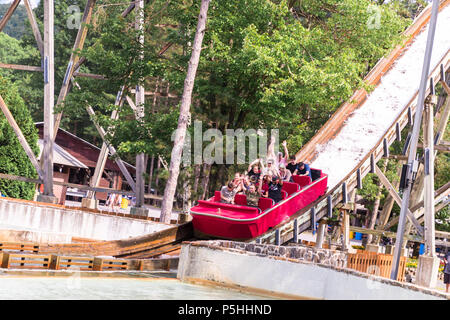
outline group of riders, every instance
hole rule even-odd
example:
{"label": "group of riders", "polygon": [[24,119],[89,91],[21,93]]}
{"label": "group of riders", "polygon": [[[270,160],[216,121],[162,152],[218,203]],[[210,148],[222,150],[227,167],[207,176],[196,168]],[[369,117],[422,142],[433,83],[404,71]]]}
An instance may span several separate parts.
{"label": "group of riders", "polygon": [[234,199],[236,194],[241,193],[246,195],[247,206],[257,207],[261,197],[271,198],[276,203],[282,200],[282,187],[284,182],[293,182],[293,175],[307,176],[311,177],[311,171],[309,165],[303,162],[297,162],[295,155],[289,156],[286,141],[283,141],[282,145],[284,149],[284,154],[280,152],[275,156],[272,143],[269,145],[266,166],[263,159],[257,159],[250,164],[247,171],[243,173],[236,173],[234,179],[230,181],[227,185],[223,186],[221,190],[221,203],[235,204]]}

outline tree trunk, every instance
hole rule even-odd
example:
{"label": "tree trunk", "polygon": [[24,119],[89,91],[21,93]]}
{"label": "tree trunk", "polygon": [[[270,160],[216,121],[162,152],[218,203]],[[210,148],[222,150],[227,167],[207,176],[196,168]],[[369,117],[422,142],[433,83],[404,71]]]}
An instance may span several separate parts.
{"label": "tree trunk", "polygon": [[180,114],[178,122],[178,127],[175,136],[174,146],[172,152],[169,173],[169,177],[165,188],[164,197],[162,203],[160,221],[164,223],[170,223],[170,219],[173,206],[173,201],[176,189],[180,168],[181,158],[188,124],[190,116],[190,108],[195,78],[199,62],[203,39],[206,29],[207,14],[210,0],[202,0],[201,5],[196,34],[194,40],[191,57],[189,63],[182,96],[180,110]]}
{"label": "tree trunk", "polygon": [[154,161],[155,159],[153,155],[151,158],[151,159],[149,175],[148,188],[148,193],[151,194],[151,190],[153,177],[154,165]]}
{"label": "tree trunk", "polygon": [[158,158],[156,174],[155,185],[155,195],[159,194],[158,193],[159,179],[159,175],[161,166],[161,162],[159,158]]}

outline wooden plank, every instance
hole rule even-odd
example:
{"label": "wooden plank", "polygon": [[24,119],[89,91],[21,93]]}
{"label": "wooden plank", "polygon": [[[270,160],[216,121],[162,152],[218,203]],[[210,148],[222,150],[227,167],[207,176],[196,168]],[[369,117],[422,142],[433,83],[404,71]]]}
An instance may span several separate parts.
{"label": "wooden plank", "polygon": [[82,77],[95,79],[100,80],[107,80],[107,78],[102,75],[96,74],[85,73],[79,72],[74,72],[73,75],[73,77]]}
{"label": "wooden plank", "polygon": [[23,269],[49,269],[51,260],[51,255],[47,255],[25,254],[3,254],[7,257],[7,261],[2,261],[4,262],[2,267],[6,268]]}
{"label": "wooden plank", "polygon": [[[378,254],[374,252],[364,252],[366,253],[347,254],[347,268],[355,270],[361,272],[383,277],[389,279],[392,266],[393,256],[385,254]],[[396,279],[399,281],[403,281],[405,271],[406,267],[406,257],[402,257],[401,259],[398,278]]]}
{"label": "wooden plank", "polygon": [[[450,152],[450,146],[438,144],[439,145],[434,145],[434,149],[437,151],[444,152]],[[417,146],[418,148],[422,148],[423,150],[424,146],[422,143],[418,143]]]}
{"label": "wooden plank", "polygon": [[24,243],[6,242],[1,242],[0,245],[0,252],[5,250],[18,251],[22,252],[25,251],[30,251],[34,253],[38,253],[39,251],[39,245],[37,244]]}
{"label": "wooden plank", "polygon": [[449,97],[450,95],[450,86],[446,83],[444,81],[440,81],[441,84],[446,92]]}
{"label": "wooden plank", "polygon": [[137,252],[144,253],[145,251],[150,252],[163,246],[181,242],[193,238],[193,230],[192,223],[188,221],[188,223],[147,235],[127,239],[111,241],[104,241],[92,243],[51,244],[42,244],[40,248],[40,252],[45,253],[49,253],[71,255],[83,255],[106,256],[104,255],[125,257]]}
{"label": "wooden plank", "polygon": [[[363,227],[350,226],[350,230],[354,232],[358,232],[360,233],[377,235],[384,236],[390,238],[396,238],[396,233],[388,231],[382,230],[373,229],[361,228]],[[423,241],[422,237],[415,235],[405,235],[404,238],[409,240],[410,241],[419,242],[423,242]]]}
{"label": "wooden plank", "polygon": [[30,71],[35,72],[42,72],[44,71],[42,67],[30,66],[24,65],[12,64],[0,63],[0,68],[16,70]]}
{"label": "wooden plank", "polygon": [[[100,181],[105,168],[108,157],[108,144],[103,140],[101,151],[99,155],[94,173],[93,177],[91,178],[90,185],[92,187],[99,187]],[[121,88],[117,95],[115,103],[116,106],[122,106],[123,102],[123,92],[125,88],[121,86]],[[110,119],[113,120],[117,120],[118,116],[117,110],[113,110]],[[86,198],[92,199],[96,193],[93,192],[89,192]]]}

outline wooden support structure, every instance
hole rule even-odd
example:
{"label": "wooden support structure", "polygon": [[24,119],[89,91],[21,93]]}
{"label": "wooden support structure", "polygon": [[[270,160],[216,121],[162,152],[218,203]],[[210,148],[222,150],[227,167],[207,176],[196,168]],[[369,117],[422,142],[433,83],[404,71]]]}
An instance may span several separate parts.
{"label": "wooden support structure", "polygon": [[[136,186],[134,181],[130,174],[126,168],[125,165],[122,160],[118,157],[114,157],[115,161],[125,178],[127,182],[130,186],[132,188],[133,192],[136,192]],[[94,120],[94,124],[101,137],[104,142],[106,142],[106,137],[105,139],[106,134],[105,130],[95,121]],[[112,156],[116,156],[117,152],[113,146],[107,143],[110,152]],[[91,106],[87,105],[86,108],[87,111],[91,117],[95,116],[95,113]]]}
{"label": "wooden support structure", "polygon": [[[440,202],[445,198],[450,195],[450,182],[449,182],[437,190],[435,191],[434,200],[434,204],[436,205]],[[424,204],[423,200],[419,202],[409,210],[414,213],[414,218],[419,219],[423,213],[422,209]],[[397,216],[387,223],[382,229],[386,230],[390,228],[394,225],[398,223],[398,216]],[[420,219],[419,222],[420,224]]]}
{"label": "wooden support structure", "polygon": [[[392,185],[384,174],[378,166],[375,167],[375,168],[377,176],[378,176],[381,182],[386,188],[398,205],[401,206],[402,202],[401,198],[400,197]],[[423,234],[423,229],[409,209],[407,209],[407,216],[408,218],[418,231],[421,234]]]}
{"label": "wooden support structure", "polygon": [[450,97],[450,87],[446,82],[441,80],[440,82],[442,85],[444,89],[448,96],[449,95]]}
{"label": "wooden support structure", "polygon": [[76,71],[73,73],[73,77],[82,77],[95,79],[100,80],[106,80],[105,76],[96,74],[84,73]]}
{"label": "wooden support structure", "polygon": [[16,70],[30,71],[35,72],[42,72],[45,70],[41,67],[32,66],[22,65],[12,64],[0,63],[0,68]]}
{"label": "wooden support structure", "polygon": [[[337,209],[341,212],[342,218],[342,236],[343,234],[342,249],[344,251],[346,251],[350,250],[350,212],[354,211],[355,207],[355,206],[354,202],[348,202],[346,203],[341,203],[336,206]],[[356,188],[352,195],[353,200],[356,195]]]}
{"label": "wooden support structure", "polygon": [[[378,236],[383,236],[389,238],[396,238],[396,235],[397,236],[395,232],[388,231],[375,229],[369,229],[361,227],[351,226],[350,227],[350,231],[366,234],[370,234]],[[419,242],[422,243],[424,242],[423,238],[417,235],[404,235],[404,239],[415,242]]]}
{"label": "wooden support structure", "polygon": [[[59,94],[57,102],[57,106],[63,104],[69,90],[69,85],[75,71],[75,64],[76,66],[79,59],[78,52],[83,49],[88,29],[88,25],[91,21],[93,10],[96,0],[87,0],[84,12],[74,45],[72,53],[67,67],[65,76]],[[55,140],[59,127],[62,117],[62,112],[57,114],[54,120],[54,126],[52,139]]]}
{"label": "wooden support structure", "polygon": [[23,0],[23,2],[25,6],[32,31],[36,41],[37,46],[42,58],[44,57],[44,46],[41,34],[35,17],[34,13],[30,4],[29,0]]}
{"label": "wooden support structure", "polygon": [[[425,254],[431,257],[436,257],[435,236],[435,219],[434,190],[434,146],[434,128],[433,105],[432,101],[424,104],[423,128],[424,152],[424,218],[425,216],[424,225],[424,233],[426,248]],[[433,96],[432,95],[430,100],[434,101]]]}
{"label": "wooden support structure", "polygon": [[53,197],[53,159],[54,109],[54,2],[51,0],[44,0],[44,74],[44,132],[43,136],[44,144],[41,160],[44,174],[44,196]]}
{"label": "wooden support structure", "polygon": [[22,254],[4,253],[3,254],[2,268],[23,269],[49,269],[50,265],[51,256],[49,255],[26,254],[20,253]]}
{"label": "wooden support structure", "polygon": [[189,222],[184,224],[178,225],[155,233],[127,239],[108,241],[102,241],[91,243],[52,244],[41,244],[38,251],[42,254],[44,253],[66,255],[80,255],[103,256],[112,256],[118,258],[149,258],[176,250],[180,249],[182,241],[187,241],[194,237],[192,223]]}
{"label": "wooden support structure", "polygon": [[[98,187],[100,183],[103,172],[108,158],[109,150],[107,143],[103,141],[100,154],[99,155],[94,173],[94,174],[90,182],[90,187]],[[123,86],[116,96],[115,106],[119,106],[123,104],[123,92],[124,88]],[[115,121],[118,117],[118,113],[117,110],[114,110],[111,115],[111,119]],[[92,192],[88,192],[87,197],[88,199],[92,199],[96,193]]]}

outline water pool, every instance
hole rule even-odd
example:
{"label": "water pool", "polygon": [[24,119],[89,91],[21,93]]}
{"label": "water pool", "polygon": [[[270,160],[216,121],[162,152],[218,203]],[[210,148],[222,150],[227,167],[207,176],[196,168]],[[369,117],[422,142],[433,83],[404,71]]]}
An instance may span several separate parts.
{"label": "water pool", "polygon": [[16,270],[0,270],[0,300],[126,300],[226,300],[230,299],[241,300],[251,300],[274,299],[270,297],[248,294],[235,290],[185,283],[178,280],[174,272],[150,272],[146,273],[140,272],[113,272],[109,273],[101,272],[67,272],[53,271],[49,272]]}

